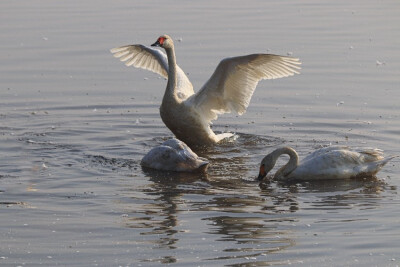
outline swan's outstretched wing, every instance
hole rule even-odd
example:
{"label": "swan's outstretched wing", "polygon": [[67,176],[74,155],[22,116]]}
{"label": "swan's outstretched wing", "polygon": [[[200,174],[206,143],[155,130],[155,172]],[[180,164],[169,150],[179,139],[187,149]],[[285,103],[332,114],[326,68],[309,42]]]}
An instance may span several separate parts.
{"label": "swan's outstretched wing", "polygon": [[126,62],[125,65],[128,66],[133,66],[139,68],[145,69],[156,73],[166,78],[168,77],[168,64],[167,57],[164,53],[159,50],[154,49],[147,47],[143,45],[138,44],[136,45],[130,45],[114,48],[110,50],[114,57],[119,58],[122,62]]}
{"label": "swan's outstretched wing", "polygon": [[[156,73],[160,75],[165,78],[168,78],[168,63],[167,56],[162,51],[149,47],[142,45],[139,44],[135,45],[130,45],[114,48],[110,50],[114,57],[118,58],[125,63],[126,66],[133,66],[139,68],[145,69]],[[179,66],[177,66],[177,89],[178,95],[181,99],[185,99],[194,94],[193,87],[191,83],[185,74]]]}
{"label": "swan's outstretched wing", "polygon": [[298,73],[300,63],[298,58],[294,58],[269,54],[253,54],[251,55],[229,58],[227,58],[221,61],[211,77],[201,89],[201,90],[190,99],[190,104],[197,107],[200,111],[204,119],[209,121],[217,119],[218,114],[227,113],[234,111],[240,115],[245,112],[249,104],[252,95],[259,81],[263,79],[273,79],[290,76]]}

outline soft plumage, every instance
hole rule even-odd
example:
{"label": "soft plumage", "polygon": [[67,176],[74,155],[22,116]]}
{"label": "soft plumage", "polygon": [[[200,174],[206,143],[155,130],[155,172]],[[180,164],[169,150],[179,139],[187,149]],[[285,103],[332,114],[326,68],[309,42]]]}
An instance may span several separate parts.
{"label": "soft plumage", "polygon": [[188,172],[204,172],[207,170],[209,162],[204,158],[200,157],[191,150],[186,144],[181,141],[177,139],[173,138],[166,141],[160,145],[150,150],[143,158],[141,162],[142,166],[154,169],[167,171]]}
{"label": "soft plumage", "polygon": [[265,79],[273,79],[291,76],[297,73],[300,65],[299,59],[290,57],[268,54],[255,54],[223,59],[219,64],[211,77],[198,92],[194,93],[192,85],[183,71],[176,63],[174,45],[171,37],[163,34],[152,46],[160,46],[166,50],[166,56],[163,52],[141,45],[129,45],[111,49],[111,52],[128,66],[134,66],[152,71],[168,79],[167,86],[160,109],[160,114],[163,121],[176,137],[189,145],[198,145],[213,144],[233,134],[225,133],[216,135],[210,128],[211,121],[216,120],[219,114],[235,112],[240,115],[245,112],[255,89],[259,81]]}
{"label": "soft plumage", "polygon": [[392,156],[385,159],[382,150],[376,149],[353,150],[348,147],[336,146],[332,146],[319,149],[309,155],[300,161],[297,153],[293,148],[287,147],[282,147],[275,150],[263,158],[260,166],[260,170],[258,180],[262,180],[273,168],[278,158],[283,154],[287,154],[290,158],[287,164],[280,168],[275,174],[273,179],[286,181],[291,180],[305,180],[340,179],[374,176],[387,162],[397,156]]}

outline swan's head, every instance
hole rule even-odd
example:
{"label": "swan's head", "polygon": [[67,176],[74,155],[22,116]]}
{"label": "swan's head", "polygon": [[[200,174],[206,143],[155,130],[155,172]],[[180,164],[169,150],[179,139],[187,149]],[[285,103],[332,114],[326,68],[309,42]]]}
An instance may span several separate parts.
{"label": "swan's head", "polygon": [[173,41],[171,37],[167,35],[163,35],[159,37],[156,42],[151,45],[152,46],[160,47],[165,48],[169,48],[173,47]]}
{"label": "swan's head", "polygon": [[259,181],[263,180],[266,176],[273,168],[275,164],[276,160],[270,153],[269,155],[265,156],[263,160],[261,162],[259,171],[259,175],[257,179]]}

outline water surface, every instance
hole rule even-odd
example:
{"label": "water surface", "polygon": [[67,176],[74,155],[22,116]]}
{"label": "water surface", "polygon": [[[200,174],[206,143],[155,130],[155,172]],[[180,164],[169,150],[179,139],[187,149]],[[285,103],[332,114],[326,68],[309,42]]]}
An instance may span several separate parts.
{"label": "water surface", "polygon": [[[373,179],[286,184],[272,183],[260,186],[254,182],[262,156],[281,144],[292,145],[302,157],[317,148],[331,144],[382,148],[388,155],[399,154],[400,132],[399,112],[400,42],[400,7],[398,1],[272,1],[234,2],[124,1],[103,4],[96,1],[2,1],[0,65],[0,211],[0,266],[64,265],[73,266],[151,266],[162,264],[181,266],[254,266],[277,265],[320,266],[398,266],[400,239],[399,159],[394,159]],[[211,164],[208,175],[162,173],[141,169],[140,160],[150,149],[172,136],[159,117],[158,110],[166,82],[153,73],[126,67],[109,53],[109,48],[134,43],[151,44],[164,32],[176,38],[177,62],[188,75],[196,90],[207,80],[220,60],[225,57],[258,52],[293,55],[303,62],[301,74],[289,78],[260,82],[246,113],[241,117],[231,114],[221,116],[214,124],[214,130],[235,132],[238,138],[235,142],[198,150],[199,155],[209,158]]]}

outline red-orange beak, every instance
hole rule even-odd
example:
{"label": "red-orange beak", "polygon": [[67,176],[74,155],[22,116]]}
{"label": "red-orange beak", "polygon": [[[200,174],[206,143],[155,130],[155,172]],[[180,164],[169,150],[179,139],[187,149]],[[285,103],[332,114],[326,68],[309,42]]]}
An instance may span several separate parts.
{"label": "red-orange beak", "polygon": [[259,181],[263,180],[265,177],[267,173],[265,171],[264,164],[263,164],[260,166],[259,175],[257,179]]}

